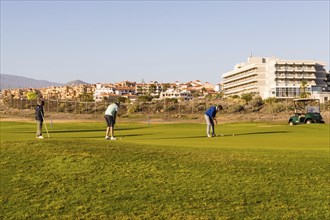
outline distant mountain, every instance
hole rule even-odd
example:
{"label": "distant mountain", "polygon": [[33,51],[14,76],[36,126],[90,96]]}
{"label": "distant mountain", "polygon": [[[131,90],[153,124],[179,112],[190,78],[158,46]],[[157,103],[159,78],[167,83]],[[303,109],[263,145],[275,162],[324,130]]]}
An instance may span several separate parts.
{"label": "distant mountain", "polygon": [[71,81],[65,84],[61,83],[52,82],[44,80],[38,80],[21,76],[5,74],[0,74],[1,79],[0,82],[0,90],[8,89],[23,88],[43,88],[53,86],[75,85],[84,84],[89,84],[80,80]]}
{"label": "distant mountain", "polygon": [[0,88],[1,90],[5,89],[24,88],[40,88],[52,86],[61,86],[64,84],[42,80],[36,80],[34,79],[21,76],[5,74],[0,74],[1,80],[0,84]]}
{"label": "distant mountain", "polygon": [[86,84],[90,84],[80,80],[73,80],[75,81],[71,81],[65,84],[67,86],[75,85]]}

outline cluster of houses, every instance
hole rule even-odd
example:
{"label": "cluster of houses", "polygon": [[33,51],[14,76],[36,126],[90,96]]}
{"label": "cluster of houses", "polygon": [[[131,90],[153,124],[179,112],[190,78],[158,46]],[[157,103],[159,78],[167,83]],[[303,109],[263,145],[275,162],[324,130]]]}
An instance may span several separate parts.
{"label": "cluster of houses", "polygon": [[65,100],[80,100],[85,96],[93,97],[93,101],[113,100],[119,97],[124,97],[129,99],[132,101],[136,100],[139,95],[149,95],[159,99],[170,98],[177,98],[183,100],[190,100],[195,96],[219,93],[220,91],[220,84],[215,86],[207,82],[203,84],[200,80],[196,80],[185,83],[176,82],[174,83],[159,83],[156,81],[152,81],[148,83],[139,83],[128,81],[113,83],[82,84],[78,85],[64,86],[53,86],[45,88],[39,88],[11,89],[3,90],[2,93],[3,98],[10,97],[10,98],[19,99],[26,98],[29,93],[34,93],[46,99]]}
{"label": "cluster of houses", "polygon": [[280,99],[289,99],[306,96],[313,98],[321,99],[321,103],[330,101],[330,75],[326,68],[326,63],[321,61],[307,60],[289,60],[273,57],[251,57],[247,58],[247,62],[239,63],[234,66],[234,69],[226,73],[222,74],[223,82],[214,86],[208,82],[204,83],[198,80],[192,81],[185,83],[159,83],[155,81],[147,83],[139,83],[127,81],[111,84],[104,84],[100,83],[94,84],[87,84],[57,87],[53,87],[38,89],[24,89],[4,90],[2,93],[3,97],[21,98],[26,97],[27,93],[32,92],[42,95],[45,99],[70,100],[80,100],[87,95],[90,100],[100,101],[108,99],[112,100],[119,97],[125,97],[133,101],[140,95],[150,95],[158,99],[171,98],[176,98],[180,100],[189,100],[195,97],[222,92],[223,97],[240,96],[246,93],[250,93],[254,95],[259,96],[263,99],[273,98]]}

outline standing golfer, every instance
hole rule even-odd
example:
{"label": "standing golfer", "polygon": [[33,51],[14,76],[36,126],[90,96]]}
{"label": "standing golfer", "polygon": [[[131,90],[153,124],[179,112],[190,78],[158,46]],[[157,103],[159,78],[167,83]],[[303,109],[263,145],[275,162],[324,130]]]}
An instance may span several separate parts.
{"label": "standing golfer", "polygon": [[37,106],[35,110],[35,118],[37,123],[37,127],[36,138],[43,139],[44,137],[42,135],[42,127],[44,119],[44,109],[43,111],[44,101],[42,100],[38,100]]}
{"label": "standing golfer", "polygon": [[[217,121],[215,117],[216,117],[216,113],[220,110],[221,110],[224,108],[220,105],[216,106],[212,106],[204,113],[205,121],[206,119],[207,129],[207,137],[214,137],[216,135],[215,132],[214,125],[214,121],[217,125]],[[211,134],[210,132],[210,127],[212,130]]]}
{"label": "standing golfer", "polygon": [[116,117],[119,107],[119,102],[115,102],[115,103],[109,105],[106,110],[104,115],[106,122],[107,126],[105,139],[108,140],[116,140],[116,138],[114,136],[114,126],[116,121]]}

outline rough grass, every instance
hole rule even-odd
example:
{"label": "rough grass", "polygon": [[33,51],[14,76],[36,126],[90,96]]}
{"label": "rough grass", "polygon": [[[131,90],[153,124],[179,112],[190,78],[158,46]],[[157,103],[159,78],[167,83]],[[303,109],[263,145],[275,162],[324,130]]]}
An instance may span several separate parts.
{"label": "rough grass", "polygon": [[35,140],[35,125],[30,123],[1,122],[1,219],[36,219],[40,218],[61,219],[250,219],[326,219],[330,217],[329,204],[329,125],[308,125],[290,127],[286,125],[253,123],[227,124],[217,127],[218,133],[223,133],[224,137],[205,138],[205,125],[195,124],[157,125],[124,124],[119,126],[116,134],[122,140],[116,141],[104,141],[104,125],[96,123],[58,123],[51,126],[47,124],[51,138],[42,140]]}

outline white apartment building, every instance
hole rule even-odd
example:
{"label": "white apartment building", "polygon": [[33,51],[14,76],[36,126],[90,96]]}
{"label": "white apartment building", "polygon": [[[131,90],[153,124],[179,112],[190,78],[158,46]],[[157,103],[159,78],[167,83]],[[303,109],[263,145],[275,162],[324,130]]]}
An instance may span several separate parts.
{"label": "white apartment building", "polygon": [[[299,97],[302,91],[302,81],[306,81],[305,92],[312,94],[326,86],[326,76],[327,72],[325,69],[325,63],[319,61],[305,60],[284,60],[276,58],[249,57],[247,62],[235,65],[234,70],[233,70],[222,75],[223,79],[223,90],[225,96],[238,95],[246,93],[252,93],[261,96],[264,100],[271,97],[280,98],[292,98]],[[325,98],[325,100],[330,100],[329,98]]]}
{"label": "white apartment building", "polygon": [[105,95],[114,94],[115,92],[115,90],[113,85],[110,85],[98,83],[96,85],[95,91],[93,95],[94,100],[97,101],[101,101],[103,100],[103,96]]}
{"label": "white apartment building", "polygon": [[160,99],[171,98],[181,98],[185,100],[189,100],[193,98],[192,93],[190,91],[173,89],[174,88],[170,88],[165,91],[160,93]]}

